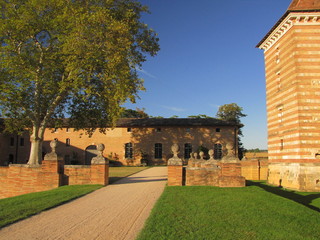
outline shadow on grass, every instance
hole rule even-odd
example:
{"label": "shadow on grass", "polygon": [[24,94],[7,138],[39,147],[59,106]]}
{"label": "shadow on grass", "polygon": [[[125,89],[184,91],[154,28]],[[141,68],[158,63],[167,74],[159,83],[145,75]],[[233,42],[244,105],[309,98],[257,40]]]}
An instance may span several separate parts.
{"label": "shadow on grass", "polygon": [[289,199],[305,206],[315,211],[320,212],[320,208],[310,205],[314,199],[320,198],[320,193],[311,193],[306,195],[306,196],[299,194],[294,191],[291,191],[285,190],[281,187],[272,186],[268,185],[264,182],[252,181],[247,180],[246,183],[247,186],[256,186],[261,188],[269,192],[285,198]]}

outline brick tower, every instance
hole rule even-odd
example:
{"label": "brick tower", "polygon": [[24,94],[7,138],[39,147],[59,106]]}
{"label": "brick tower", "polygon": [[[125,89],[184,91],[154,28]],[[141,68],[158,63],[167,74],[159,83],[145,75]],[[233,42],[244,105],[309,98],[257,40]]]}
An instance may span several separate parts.
{"label": "brick tower", "polygon": [[267,103],[268,133],[269,171],[268,183],[302,191],[320,191],[320,0],[293,0],[286,12],[256,47],[264,50],[265,60]]}

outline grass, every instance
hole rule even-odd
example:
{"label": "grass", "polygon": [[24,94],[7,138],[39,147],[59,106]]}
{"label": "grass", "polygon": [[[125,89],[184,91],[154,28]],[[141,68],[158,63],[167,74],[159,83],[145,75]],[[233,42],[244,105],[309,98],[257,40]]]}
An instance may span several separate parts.
{"label": "grass", "polygon": [[155,240],[160,239],[170,240],[171,239],[209,240],[220,239],[278,239],[292,239],[296,240],[301,239],[305,240],[320,239],[320,193],[303,193],[288,191],[275,187],[268,186],[262,182],[249,182],[249,186],[245,188],[190,187],[167,187],[154,208],[142,231],[138,236],[138,240],[151,239]]}
{"label": "grass", "polygon": [[139,172],[148,168],[149,167],[110,167],[109,170],[109,184],[111,184],[121,179],[122,178],[126,177],[135,173]]}
{"label": "grass", "polygon": [[[58,206],[82,196],[100,188],[104,186],[101,185],[75,185],[71,186],[63,186],[56,189],[51,190],[42,192],[32,193],[22,195],[10,198],[0,199],[0,228],[10,224],[41,212],[42,211]],[[109,182],[112,183],[122,178],[143,170],[148,167],[110,167],[109,175]]]}
{"label": "grass", "polygon": [[70,201],[74,199],[89,193],[93,191],[102,187],[102,185],[75,185],[71,186],[63,186],[52,190],[41,192],[31,193],[9,198],[0,199],[0,228],[4,226],[33,215],[45,210],[49,209]]}

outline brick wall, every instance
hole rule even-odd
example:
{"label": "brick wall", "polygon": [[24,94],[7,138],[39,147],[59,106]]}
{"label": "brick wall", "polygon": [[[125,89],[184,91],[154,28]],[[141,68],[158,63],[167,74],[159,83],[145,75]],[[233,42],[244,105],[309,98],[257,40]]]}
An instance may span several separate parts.
{"label": "brick wall", "polygon": [[13,164],[7,167],[1,167],[0,174],[0,198],[3,198],[15,196],[28,193],[49,190],[61,186],[62,182],[62,175],[57,171],[58,167],[58,162],[54,163],[51,161],[43,161],[42,165],[35,167],[31,167],[28,165],[17,164]]}
{"label": "brick wall", "polygon": [[63,185],[90,184],[99,184],[106,185],[108,184],[109,170],[109,164],[99,164],[87,166],[64,166],[62,159],[56,161],[50,160],[44,160],[40,166],[31,166],[24,164],[14,164],[4,167],[0,167],[0,198],[10,197],[33,192],[45,191],[56,188]]}
{"label": "brick wall", "polygon": [[170,166],[169,164],[168,169],[168,186],[182,186],[183,182],[183,166],[176,166],[174,165]]}
{"label": "brick wall", "polygon": [[168,165],[168,186],[180,186],[184,185],[183,178],[183,172],[185,169],[185,185],[190,186],[208,186],[231,187],[245,187],[245,178],[241,174],[241,163],[224,163],[220,162],[217,166],[213,164],[210,168],[207,164],[204,166],[197,167],[191,166],[193,167],[172,166]]}
{"label": "brick wall", "polygon": [[99,164],[95,165],[65,165],[64,170],[64,184],[67,185],[78,185],[93,184],[97,184],[108,185],[109,173],[109,166],[104,164]]}

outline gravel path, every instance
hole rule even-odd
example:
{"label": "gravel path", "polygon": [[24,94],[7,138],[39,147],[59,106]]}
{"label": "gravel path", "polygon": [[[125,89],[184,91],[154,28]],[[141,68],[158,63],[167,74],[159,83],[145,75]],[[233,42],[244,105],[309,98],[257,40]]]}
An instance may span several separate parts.
{"label": "gravel path", "polygon": [[166,183],[167,177],[167,167],[155,167],[140,172],[71,202],[50,210],[46,211],[22,221],[13,224],[0,230],[0,239],[10,240],[63,239],[74,239],[78,240],[82,239],[125,240],[133,240],[141,229],[156,201],[162,193]]}

